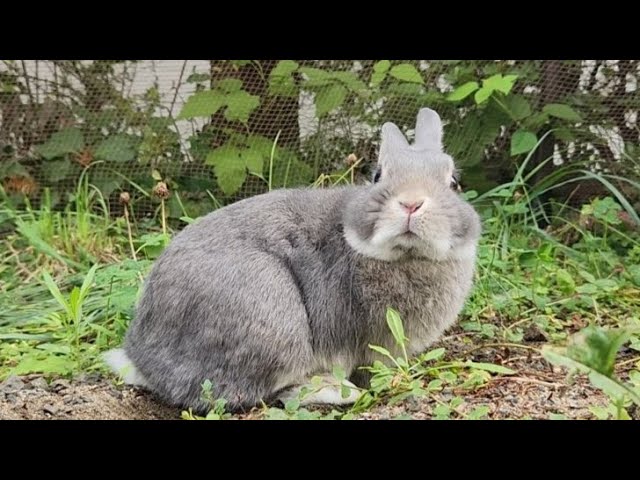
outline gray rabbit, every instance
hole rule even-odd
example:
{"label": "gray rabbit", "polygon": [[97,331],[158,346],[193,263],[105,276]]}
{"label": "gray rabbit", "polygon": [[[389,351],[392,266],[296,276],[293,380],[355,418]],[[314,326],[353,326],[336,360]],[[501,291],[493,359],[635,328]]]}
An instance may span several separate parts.
{"label": "gray rabbit", "polygon": [[398,352],[385,320],[388,305],[401,312],[410,354],[421,353],[454,323],[472,286],[477,242],[482,229],[476,211],[459,195],[453,159],[442,151],[442,122],[435,111],[425,108],[419,112],[412,146],[395,124],[383,124],[378,167],[372,184],[325,189],[283,189],[246,199],[210,213],[178,234],[155,264],[149,276],[123,347],[106,353],[105,361],[129,383],[145,386],[173,405],[204,411],[207,405],[201,398],[201,385],[207,379],[212,382],[214,396],[225,398],[231,410],[245,409],[271,400],[292,398],[314,375],[324,378],[321,386],[305,398],[303,404],[321,403],[340,404],[354,403],[360,393],[352,382],[342,383],[354,389],[343,399],[339,383],[329,373],[338,365],[357,382],[356,369],[381,358],[369,347],[370,343]]}

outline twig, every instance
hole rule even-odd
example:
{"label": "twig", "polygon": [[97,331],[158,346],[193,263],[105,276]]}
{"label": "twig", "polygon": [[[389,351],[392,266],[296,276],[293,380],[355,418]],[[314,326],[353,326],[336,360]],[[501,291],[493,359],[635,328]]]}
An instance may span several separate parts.
{"label": "twig", "polygon": [[553,387],[558,388],[565,387],[565,385],[558,383],[554,382],[550,382],[523,377],[515,377],[511,376],[509,377],[501,377],[493,378],[492,381],[505,381],[505,380],[518,382],[521,383],[530,383],[540,385]]}
{"label": "twig", "polygon": [[33,96],[27,71],[26,64],[24,60],[21,60],[21,64],[23,72],[23,76],[25,81],[25,84],[30,101],[32,113],[35,107],[35,101]]}
{"label": "twig", "polygon": [[489,344],[484,344],[473,348],[463,353],[463,357],[471,353],[485,348],[500,347],[505,347],[518,348],[530,350],[540,352],[538,348],[528,346],[520,344],[512,343],[493,343]]}
{"label": "twig", "polygon": [[128,209],[128,205],[126,203],[124,206],[124,213],[127,226],[127,228],[129,244],[131,250],[132,256],[134,261],[137,261],[137,258],[136,253],[133,242],[131,226]]}
{"label": "twig", "polygon": [[636,358],[629,359],[624,361],[617,364],[617,367],[621,367],[635,362],[640,361],[640,357],[636,357]]}
{"label": "twig", "polygon": [[182,67],[179,78],[177,83],[176,88],[170,107],[169,111],[171,116],[173,115],[173,110],[175,103],[176,102],[179,90],[182,84],[182,80],[186,67],[188,60],[185,60]]}

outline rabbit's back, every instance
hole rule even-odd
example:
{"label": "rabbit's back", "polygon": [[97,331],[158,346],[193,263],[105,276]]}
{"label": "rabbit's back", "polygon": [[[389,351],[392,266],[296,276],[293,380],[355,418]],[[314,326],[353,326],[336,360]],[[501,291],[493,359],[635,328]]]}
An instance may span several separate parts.
{"label": "rabbit's back", "polygon": [[[327,300],[339,287],[344,274],[334,269],[349,268],[349,262],[338,262],[344,241],[335,217],[340,215],[340,204],[351,189],[277,191],[245,200],[209,214],[178,234],[156,262],[147,280],[125,343],[127,355],[154,390],[174,404],[197,405],[202,382],[206,379],[213,381],[217,394],[227,399],[231,406],[256,403],[279,386],[284,387],[298,375],[303,376],[314,365],[324,349],[329,357],[339,341],[349,342],[343,335],[327,343],[322,340],[332,326],[319,320],[319,316],[335,318],[339,303]],[[286,378],[279,378],[280,372],[289,372]]]}

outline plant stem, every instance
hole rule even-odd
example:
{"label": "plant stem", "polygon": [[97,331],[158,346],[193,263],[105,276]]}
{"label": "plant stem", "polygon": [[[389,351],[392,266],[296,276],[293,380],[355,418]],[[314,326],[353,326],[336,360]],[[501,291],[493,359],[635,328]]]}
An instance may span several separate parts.
{"label": "plant stem", "polygon": [[137,261],[136,251],[135,250],[133,242],[131,225],[129,217],[128,206],[124,204],[124,211],[125,219],[127,226],[128,240],[131,251],[132,256],[134,261]]}
{"label": "plant stem", "polygon": [[166,236],[167,234],[166,215],[165,204],[165,200],[161,198],[161,208],[162,226],[162,230],[164,235]]}

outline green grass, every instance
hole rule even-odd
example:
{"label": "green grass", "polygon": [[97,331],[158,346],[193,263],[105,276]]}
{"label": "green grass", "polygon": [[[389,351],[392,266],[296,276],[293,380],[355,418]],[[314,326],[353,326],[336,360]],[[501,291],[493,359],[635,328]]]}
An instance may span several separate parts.
{"label": "green grass", "polygon": [[[576,178],[594,176],[575,169],[559,170],[533,187],[527,186],[532,174],[524,174],[527,159],[512,181],[480,196],[472,192],[466,193],[483,217],[484,231],[480,246],[475,287],[460,318],[461,342],[468,352],[485,344],[539,351],[522,340],[532,327],[547,337],[550,347],[542,350],[548,360],[583,372],[612,399],[608,408],[592,407],[596,418],[626,418],[631,404],[638,403],[640,374],[636,368],[623,381],[615,376],[616,354],[623,344],[640,353],[640,233],[625,218],[637,219],[637,214],[606,176],[597,177],[612,193],[578,209],[555,203],[544,210],[538,200],[551,188]],[[42,373],[51,377],[69,376],[88,371],[106,372],[99,353],[121,344],[145,275],[173,233],[160,208],[160,219],[144,227],[133,223],[132,216],[114,217],[101,193],[83,176],[65,211],[54,211],[46,194],[39,208],[17,207],[2,193],[0,208],[0,224],[11,226],[12,232],[0,241],[0,380],[14,374]],[[397,359],[379,346],[371,346],[390,359],[390,366],[377,362],[369,368],[373,378],[371,387],[351,409],[330,410],[300,408],[300,397],[281,408],[263,406],[258,418],[350,418],[381,405],[393,405],[414,398],[434,398],[432,418],[484,418],[489,410],[482,405],[465,410],[464,394],[486,385],[493,376],[514,373],[503,366],[467,360],[464,356],[438,348],[411,359],[405,353]],[[203,385],[203,393],[212,403],[209,419],[229,418],[224,400],[211,397],[211,385]],[[387,322],[402,352],[406,341],[400,317],[390,309]],[[343,174],[319,177],[314,186],[351,182],[359,160]],[[581,348],[570,347],[586,335]],[[436,393],[451,392],[446,402]],[[333,373],[342,382],[345,373],[338,370]],[[199,418],[185,411],[182,418]],[[319,386],[311,384],[303,395]],[[184,221],[192,221],[185,210]],[[543,219],[551,225],[541,228]]]}

